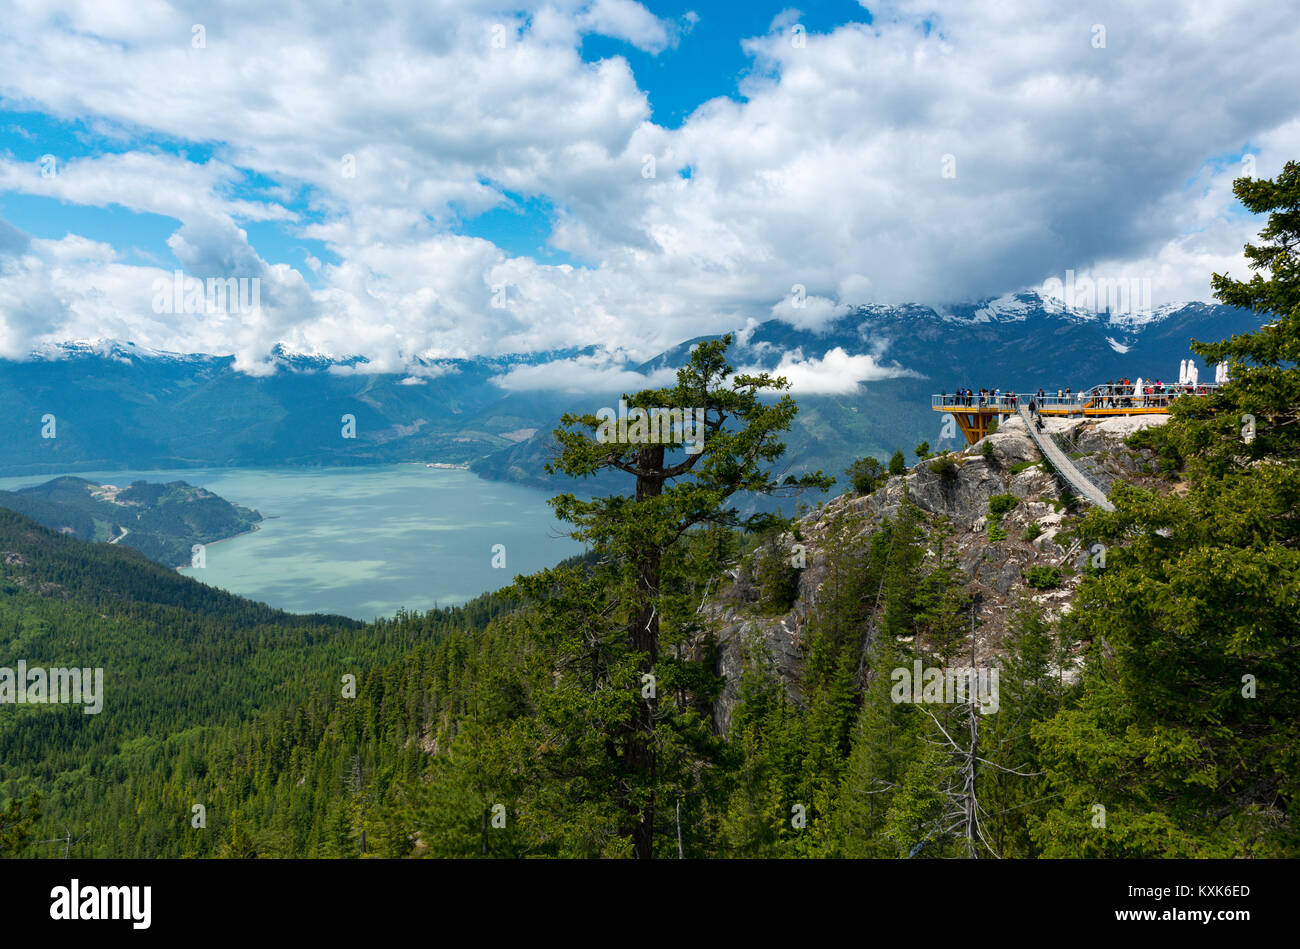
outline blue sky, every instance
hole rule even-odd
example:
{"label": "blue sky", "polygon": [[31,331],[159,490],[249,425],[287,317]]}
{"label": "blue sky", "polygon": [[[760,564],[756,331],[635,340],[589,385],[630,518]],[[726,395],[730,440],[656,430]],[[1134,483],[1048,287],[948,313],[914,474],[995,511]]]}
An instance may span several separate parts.
{"label": "blue sky", "polygon": [[[652,121],[667,128],[677,128],[698,105],[719,95],[742,101],[738,81],[753,65],[741,46],[741,38],[762,34],[777,15],[790,8],[778,2],[725,2],[707,5],[707,15],[700,16],[698,2],[645,3],[658,16],[679,22],[694,12],[699,18],[676,44],[656,54],[643,51],[623,39],[592,34],[583,37],[579,54],[587,63],[623,56],[650,102]],[[33,236],[57,239],[70,232],[115,245],[134,263],[182,267],[166,242],[178,222],[159,215],[132,212],[120,206],[98,207],[72,204],[43,196],[0,193],[0,216]],[[218,143],[168,138],[142,130],[103,130],[80,118],[64,119],[44,112],[0,110],[0,149],[20,161],[36,163],[48,153],[63,163],[74,158],[151,148],[203,163],[219,149]],[[487,239],[513,255],[531,256],[546,262],[582,266],[584,261],[547,244],[556,208],[548,198],[504,192],[508,204],[480,214],[466,214],[455,226],[456,233]],[[249,239],[267,261],[292,265],[318,285],[306,264],[308,254],[326,262],[338,262],[325,243],[302,238],[279,224],[263,223],[249,225]],[[847,22],[871,22],[870,12],[860,4],[846,0],[817,0],[800,5],[800,22],[811,32],[825,32]],[[272,183],[249,168],[239,187],[252,193]],[[305,193],[283,204],[302,216],[311,214]]]}
{"label": "blue sky", "polygon": [[[688,2],[646,4],[658,16],[679,21],[692,12],[701,17],[677,45],[655,55],[639,50],[622,40],[596,35],[583,38],[582,58],[589,62],[612,56],[626,56],[640,87],[648,92],[654,122],[669,128],[678,128],[687,115],[707,99],[724,96],[740,99],[738,81],[753,65],[741,46],[741,38],[762,35],[776,17],[793,5],[762,2],[727,2],[704,5]],[[810,32],[823,33],[847,23],[871,23],[869,7],[847,0],[816,0],[798,4],[799,21]]]}
{"label": "blue sky", "polygon": [[[0,36],[0,356],[16,358],[58,339],[118,337],[161,348],[234,353],[253,372],[277,342],[305,352],[363,353],[380,365],[405,366],[415,357],[538,351],[593,344],[620,360],[649,357],[683,339],[775,318],[814,329],[855,304],[915,301],[941,307],[1036,287],[1067,272],[1152,281],[1154,302],[1208,298],[1210,272],[1243,269],[1240,248],[1259,227],[1231,196],[1231,179],[1245,172],[1269,177],[1300,150],[1300,104],[1276,91],[1300,86],[1300,25],[1283,11],[1263,7],[1244,19],[1226,2],[1158,0],[1137,10],[1120,0],[1101,0],[1085,11],[1069,0],[977,5],[950,0],[801,4],[612,0],[540,0],[494,9],[480,2],[393,0],[382,19],[348,0],[321,0],[287,19],[274,3],[49,2],[14,8]],[[154,283],[177,268],[194,277],[252,277],[263,285],[257,312],[171,313],[154,301]]]}
{"label": "blue sky", "polygon": [[[0,217],[36,238],[60,239],[71,232],[118,247],[128,262],[174,268],[182,266],[166,242],[179,223],[177,219],[158,214],[138,212],[114,203],[103,206],[80,204],[36,194],[0,190]],[[191,162],[208,162],[219,149],[219,143],[161,137],[142,129],[98,128],[81,118],[63,118],[43,112],[5,109],[0,110],[0,152],[39,168],[44,155],[54,156],[55,168],[75,159],[144,150],[170,154]],[[331,254],[323,243],[298,237],[286,228],[273,224],[249,223],[249,237],[267,260],[304,269],[307,253],[329,260]],[[273,183],[252,169],[243,169],[238,189],[254,195]],[[284,204],[299,214],[311,213],[304,194]]]}

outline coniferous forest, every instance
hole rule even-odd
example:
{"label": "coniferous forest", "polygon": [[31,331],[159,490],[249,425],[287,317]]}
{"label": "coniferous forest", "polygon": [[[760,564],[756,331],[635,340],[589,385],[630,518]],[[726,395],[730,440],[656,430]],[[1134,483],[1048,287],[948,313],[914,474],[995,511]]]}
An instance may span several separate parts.
{"label": "coniferous forest", "polygon": [[[854,505],[906,477],[904,466],[865,458],[846,475],[785,474],[782,439],[801,408],[778,372],[736,373],[728,337],[698,342],[683,359],[672,384],[627,395],[630,408],[705,408],[703,450],[693,454],[659,445],[601,441],[595,414],[560,418],[548,471],[573,479],[550,503],[588,552],[463,605],[363,623],[337,616],[294,616],[205,586],[128,549],[61,535],[13,511],[0,511],[0,667],[24,657],[105,669],[105,710],[88,716],[79,705],[0,705],[0,855],[9,856],[288,858],[436,857],[1097,858],[1300,856],[1300,835],[1290,810],[1300,794],[1300,374],[1300,163],[1271,179],[1239,178],[1236,197],[1268,223],[1245,254],[1257,271],[1249,281],[1214,276],[1217,299],[1261,315],[1259,331],[1189,344],[1207,364],[1229,363],[1232,381],[1208,397],[1175,400],[1168,423],[1133,434],[1128,446],[1156,460],[1153,480],[1112,485],[1114,511],[1071,505],[1065,523],[1081,549],[1104,549],[1104,563],[1088,563],[1067,605],[1020,595],[996,643],[983,634],[986,612],[953,546],[954,525],[906,498],[868,525]],[[1000,671],[996,711],[968,702],[899,702],[893,670],[971,665],[977,647]],[[794,677],[760,636],[745,643],[739,669],[720,669],[718,617],[782,616],[797,599],[805,604]],[[819,582],[810,597],[795,548],[816,520]],[[800,520],[740,501],[758,496],[797,498]],[[589,478],[616,479],[620,493],[592,496],[579,489]],[[989,546],[996,540],[1009,500],[989,503]],[[958,466],[918,448],[918,457],[941,479]]]}

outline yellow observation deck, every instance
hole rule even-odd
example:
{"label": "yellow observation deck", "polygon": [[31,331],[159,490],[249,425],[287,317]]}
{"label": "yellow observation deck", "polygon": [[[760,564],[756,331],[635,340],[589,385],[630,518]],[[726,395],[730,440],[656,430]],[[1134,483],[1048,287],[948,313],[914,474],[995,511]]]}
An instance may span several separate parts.
{"label": "yellow observation deck", "polygon": [[987,435],[990,420],[1012,414],[1033,400],[1040,415],[1051,417],[1090,417],[1103,418],[1117,416],[1167,414],[1172,401],[1185,396],[1204,397],[1217,392],[1218,385],[1144,385],[1140,394],[1133,385],[1107,385],[1103,384],[1077,393],[1046,394],[1040,398],[1034,392],[1016,393],[1002,393],[996,396],[973,393],[968,396],[949,394],[932,395],[932,410],[951,415],[969,444],[974,444]]}

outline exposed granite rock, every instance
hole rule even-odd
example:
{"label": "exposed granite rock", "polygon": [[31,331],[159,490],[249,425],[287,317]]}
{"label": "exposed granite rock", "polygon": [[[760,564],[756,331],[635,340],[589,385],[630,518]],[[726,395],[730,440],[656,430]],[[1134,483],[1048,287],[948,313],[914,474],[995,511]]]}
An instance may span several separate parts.
{"label": "exposed granite rock", "polygon": [[[929,461],[917,463],[906,474],[890,478],[868,497],[844,495],[829,501],[800,520],[798,526],[808,565],[800,573],[799,595],[791,611],[781,616],[758,616],[748,592],[727,586],[704,607],[718,644],[718,671],[726,680],[713,712],[719,729],[728,729],[737,698],[747,642],[752,640],[765,651],[793,701],[802,702],[801,681],[805,629],[826,574],[826,534],[834,515],[845,514],[858,537],[876,531],[883,519],[895,516],[906,494],[932,525],[946,518],[959,566],[968,578],[967,589],[982,595],[981,624],[976,649],[983,658],[997,653],[1017,602],[1024,596],[1044,606],[1051,615],[1059,615],[1071,603],[1088,551],[1064,546],[1057,540],[1070,519],[1057,478],[1038,465],[1013,473],[1010,468],[1042,460],[1022,420],[1013,416],[982,442],[948,456],[957,466],[950,478],[931,470]],[[1164,422],[1165,416],[1122,417],[1099,422],[1080,419],[1044,419],[1046,431],[1069,440],[1107,477],[1139,478],[1150,459],[1125,447],[1122,440],[1139,429]],[[989,497],[1007,492],[1022,500],[1000,520],[1008,539],[995,543],[988,540]],[[1061,587],[1041,592],[1024,583],[1025,570],[1041,564],[1063,568]],[[1036,522],[1042,532],[1032,541],[1024,540],[1025,529]],[[992,445],[992,459],[983,457],[984,441]]]}
{"label": "exposed granite rock", "polygon": [[1111,451],[1127,437],[1143,429],[1164,424],[1168,421],[1168,415],[1147,415],[1145,416],[1121,416],[1105,420],[1088,426],[1075,440],[1081,450],[1087,452]]}

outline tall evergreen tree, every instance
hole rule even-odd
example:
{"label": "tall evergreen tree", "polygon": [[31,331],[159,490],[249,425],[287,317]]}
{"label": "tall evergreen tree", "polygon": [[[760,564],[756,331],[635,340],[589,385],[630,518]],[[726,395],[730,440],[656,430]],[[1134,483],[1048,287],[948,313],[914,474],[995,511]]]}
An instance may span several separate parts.
{"label": "tall evergreen tree", "polygon": [[[818,473],[778,480],[768,468],[785,450],[777,436],[788,429],[798,409],[788,393],[766,402],[762,396],[789,388],[786,380],[765,374],[736,374],[725,358],[733,337],[698,343],[673,387],[648,390],[624,398],[629,410],[627,431],[612,437],[610,421],[593,414],[564,416],[555,434],[562,453],[546,470],[585,478],[604,470],[620,471],[634,478],[634,493],[584,500],[568,492],[551,500],[558,517],[575,525],[572,536],[588,543],[613,566],[629,656],[633,663],[631,681],[615,682],[616,687],[642,689],[631,716],[611,738],[627,775],[619,793],[625,832],[632,840],[636,857],[653,857],[658,797],[660,729],[662,725],[658,688],[651,688],[660,658],[665,558],[691,528],[709,525],[751,528],[766,520],[756,515],[743,519],[729,501],[739,492],[770,494],[786,489],[828,488],[833,481]],[[672,437],[653,433],[654,414],[677,412],[687,419],[702,417],[703,426],[694,436],[703,442],[686,448],[685,431]]]}
{"label": "tall evergreen tree", "polygon": [[1171,461],[1184,490],[1160,494],[1119,485],[1113,495],[1117,511],[1089,513],[1082,531],[1108,545],[1105,569],[1085,579],[1079,594],[1080,629],[1092,642],[1080,707],[1062,711],[1039,728],[1044,761],[1060,801],[1033,829],[1035,840],[1048,856],[1112,855],[1295,856],[1300,846],[1291,811],[1300,788],[1300,693],[1293,687],[1300,673],[1300,580],[1300,164],[1291,161],[1275,181],[1238,179],[1233,190],[1250,211],[1270,214],[1260,245],[1245,246],[1254,275],[1249,282],[1215,274],[1215,294],[1225,303],[1252,308],[1270,321],[1260,330],[1217,343],[1195,343],[1192,349],[1210,362],[1229,361],[1232,381],[1209,399],[1178,399],[1167,424],[1137,439]]}
{"label": "tall evergreen tree", "polygon": [[0,856],[11,856],[22,852],[30,842],[32,828],[40,816],[40,793],[33,792],[27,799],[13,799],[0,813]]}

